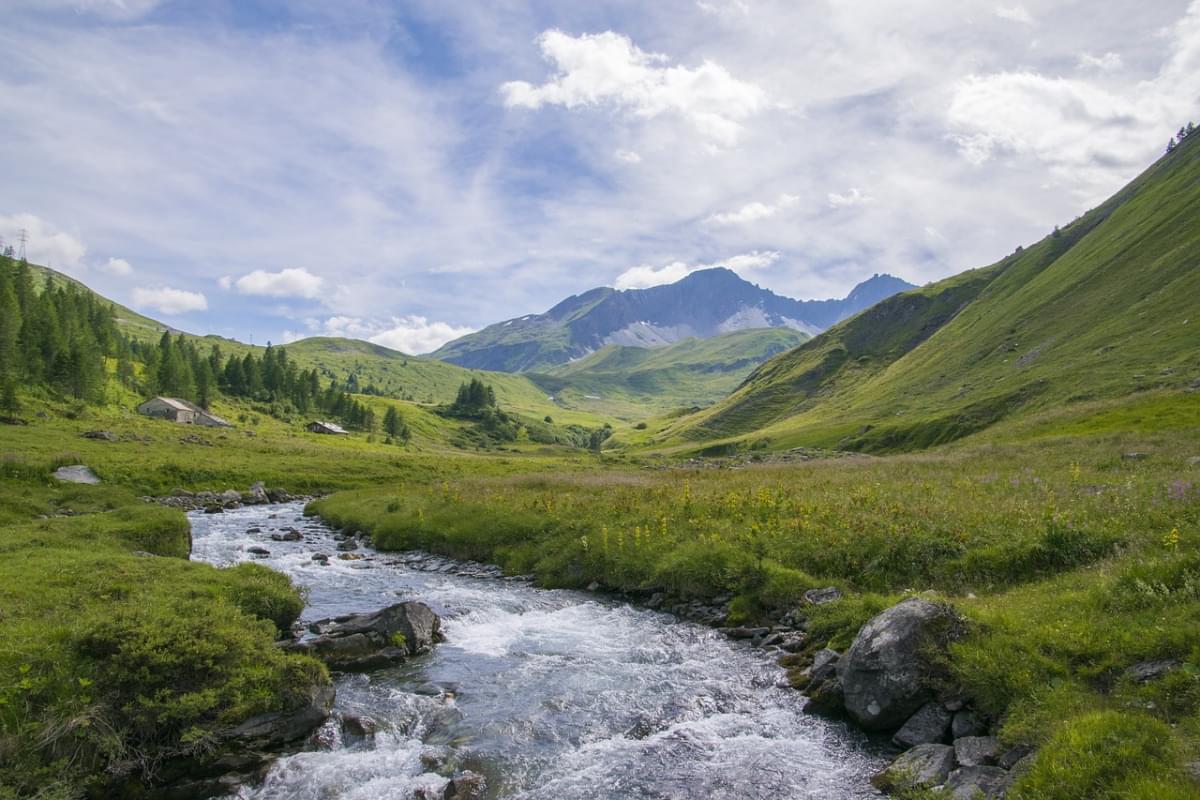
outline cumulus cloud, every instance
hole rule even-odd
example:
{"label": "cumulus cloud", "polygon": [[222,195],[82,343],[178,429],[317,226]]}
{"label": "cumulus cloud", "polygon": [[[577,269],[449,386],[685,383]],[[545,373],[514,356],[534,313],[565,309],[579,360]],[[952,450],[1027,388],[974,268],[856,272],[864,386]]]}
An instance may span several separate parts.
{"label": "cumulus cloud", "polygon": [[710,223],[718,225],[742,225],[770,218],[782,211],[797,206],[800,198],[794,195],[783,194],[773,203],[753,202],[743,206],[737,210],[715,214],[707,218]]}
{"label": "cumulus cloud", "polygon": [[[241,294],[275,297],[294,297],[312,299],[319,297],[324,280],[302,268],[288,268],[277,272],[269,272],[262,270],[255,270],[234,281],[233,284]],[[225,289],[227,285],[223,279],[217,282]]]}
{"label": "cumulus cloud", "polygon": [[771,266],[782,256],[778,251],[754,251],[736,255],[718,262],[689,264],[681,261],[677,261],[658,267],[650,265],[635,266],[621,273],[615,281],[615,289],[638,289],[677,282],[689,274],[698,270],[716,267],[725,267],[746,278],[749,273]]}
{"label": "cumulus cloud", "polygon": [[697,0],[696,5],[704,13],[720,17],[745,17],[750,14],[751,8],[748,0]]}
{"label": "cumulus cloud", "polygon": [[169,315],[177,315],[190,312],[207,310],[208,306],[206,297],[201,293],[194,292],[167,287],[151,288],[138,287],[133,290],[132,295],[133,304],[140,308],[156,311]]}
{"label": "cumulus cloud", "polygon": [[856,187],[851,187],[847,193],[829,193],[827,199],[829,207],[837,209],[873,202],[874,198],[864,193]]}
{"label": "cumulus cloud", "polygon": [[133,271],[131,264],[127,260],[120,258],[110,258],[98,267],[100,270],[108,274],[120,277],[125,277],[131,275]]}
{"label": "cumulus cloud", "polygon": [[699,67],[670,66],[668,56],[642,51],[629,37],[611,31],[574,37],[558,30],[547,30],[536,40],[545,58],[556,65],[558,72],[540,87],[525,81],[508,81],[500,87],[506,106],[536,109],[546,105],[560,105],[570,109],[589,106],[608,106],[646,120],[669,112],[685,117],[710,143],[730,147],[738,140],[744,120],[768,107],[766,93],[756,85],[734,78],[724,66],[706,59]]}
{"label": "cumulus cloud", "polygon": [[1027,9],[1021,5],[1016,5],[1012,6],[999,6],[994,9],[994,14],[999,18],[1023,24],[1032,24],[1034,20]]}
{"label": "cumulus cloud", "polygon": [[227,275],[225,276],[221,276],[217,281],[219,288],[226,291],[232,288],[233,282],[233,278]]}
{"label": "cumulus cloud", "polygon": [[1096,56],[1090,53],[1083,53],[1078,60],[1078,66],[1082,69],[1092,69],[1104,73],[1114,72],[1121,69],[1123,65],[1123,60],[1119,53],[1111,52],[1107,52],[1100,56]]}
{"label": "cumulus cloud", "polygon": [[627,163],[633,164],[640,163],[642,160],[641,156],[637,152],[621,149],[614,152],[614,157],[618,160]]}
{"label": "cumulus cloud", "polygon": [[[421,315],[411,315],[381,319],[369,319],[344,315],[335,315],[322,320],[312,319],[305,321],[311,335],[317,335],[361,339],[406,353],[417,355],[427,353],[437,349],[446,343],[472,332],[473,328],[453,325],[445,322],[432,321]],[[294,341],[304,337],[294,331],[284,331],[284,341]]]}
{"label": "cumulus cloud", "polygon": [[21,232],[25,231],[27,259],[32,263],[43,264],[66,272],[79,272],[85,268],[83,260],[88,248],[78,238],[59,229],[51,223],[30,213],[20,213],[10,216],[0,216],[0,235],[6,246],[11,245],[19,252],[19,239]]}

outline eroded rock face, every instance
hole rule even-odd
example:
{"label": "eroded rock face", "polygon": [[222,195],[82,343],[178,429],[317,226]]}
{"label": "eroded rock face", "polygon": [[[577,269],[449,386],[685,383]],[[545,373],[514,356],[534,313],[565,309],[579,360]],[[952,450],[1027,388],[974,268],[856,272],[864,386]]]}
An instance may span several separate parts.
{"label": "eroded rock face", "polygon": [[372,613],[351,615],[320,621],[309,627],[315,636],[288,643],[284,649],[311,655],[321,659],[332,669],[347,672],[358,672],[384,668],[429,651],[434,643],[441,641],[440,618],[423,602],[403,602]]}
{"label": "eroded rock face", "polygon": [[839,663],[838,671],[845,697],[845,709],[855,721],[868,730],[890,730],[900,726],[933,696],[928,682],[932,671],[931,653],[956,636],[961,625],[959,618],[949,607],[920,598],[909,598],[879,614],[864,625]]}

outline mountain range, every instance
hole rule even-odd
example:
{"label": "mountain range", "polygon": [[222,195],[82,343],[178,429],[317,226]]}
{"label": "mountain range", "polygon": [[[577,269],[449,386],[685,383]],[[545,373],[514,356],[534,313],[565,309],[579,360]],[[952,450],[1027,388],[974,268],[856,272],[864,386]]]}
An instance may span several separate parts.
{"label": "mountain range", "polygon": [[609,345],[660,347],[691,338],[703,339],[738,331],[766,328],[785,328],[812,335],[914,285],[890,275],[877,275],[859,284],[843,299],[801,301],[783,297],[748,282],[729,269],[719,267],[694,271],[676,283],[643,289],[620,290],[604,287],[569,297],[546,312],[507,320],[450,342],[432,354],[434,358],[467,367],[507,372],[542,371],[582,358]]}

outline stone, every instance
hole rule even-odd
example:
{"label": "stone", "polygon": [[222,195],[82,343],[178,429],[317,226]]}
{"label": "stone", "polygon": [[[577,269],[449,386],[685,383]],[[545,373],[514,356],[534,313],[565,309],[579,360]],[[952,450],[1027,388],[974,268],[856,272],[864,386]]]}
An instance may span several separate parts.
{"label": "stone", "polygon": [[323,724],[329,716],[335,694],[333,686],[314,686],[309,689],[303,702],[285,711],[267,713],[248,719],[228,732],[228,738],[249,749],[260,750],[275,749],[303,739]]}
{"label": "stone", "polygon": [[1147,683],[1162,677],[1181,666],[1181,662],[1173,659],[1165,659],[1140,662],[1132,665],[1124,671],[1124,676],[1137,683]]}
{"label": "stone", "polygon": [[314,553],[311,558],[312,561],[326,565],[328,565],[329,559],[329,555],[322,553]]}
{"label": "stone", "polygon": [[901,754],[886,768],[874,776],[871,781],[874,786],[884,792],[907,792],[920,789],[927,789],[944,784],[955,765],[954,749],[948,745],[938,744],[923,744],[915,747]]}
{"label": "stone", "polygon": [[410,601],[393,605],[373,613],[349,615],[315,623],[310,628],[315,637],[286,643],[284,650],[312,655],[324,661],[330,668],[345,672],[362,672],[383,668],[402,662],[412,656],[428,652],[435,643],[443,640],[440,627],[440,618],[424,603]]}
{"label": "stone", "polygon": [[351,539],[341,541],[337,544],[336,548],[338,551],[345,552],[356,550],[358,546],[357,542]]}
{"label": "stone", "polygon": [[833,602],[842,598],[844,594],[837,588],[832,586],[824,588],[807,590],[804,594],[805,601],[811,605],[821,605]]}
{"label": "stone", "polygon": [[597,581],[593,581],[587,585],[587,591],[592,592],[596,592],[601,589],[601,585]]}
{"label": "stone", "polygon": [[798,653],[804,649],[807,643],[808,636],[801,632],[794,631],[782,634],[782,640],[779,644],[780,649],[788,653]]}
{"label": "stone", "polygon": [[955,740],[954,744],[956,759],[960,766],[967,767],[995,765],[1001,753],[1000,744],[998,738],[987,736],[967,736]]}
{"label": "stone", "polygon": [[973,710],[965,709],[954,714],[951,731],[952,739],[974,736],[981,736],[987,733],[987,727],[979,716]]}
{"label": "stone", "polygon": [[953,800],[1002,800],[1013,780],[1008,772],[998,767],[990,766],[971,766],[957,769],[950,774],[945,784],[945,790]]}
{"label": "stone", "polygon": [[258,557],[267,557],[271,555],[270,551],[263,547],[255,545],[247,548],[247,552]]}
{"label": "stone", "polygon": [[997,760],[997,765],[1007,770],[1011,770],[1015,769],[1015,765],[1024,760],[1033,753],[1033,748],[1027,745],[1019,744],[1005,751]]}
{"label": "stone", "polygon": [[373,735],[379,730],[379,723],[369,716],[347,715],[341,718],[341,727],[344,732],[350,735],[358,737],[365,737]]}
{"label": "stone", "polygon": [[1200,466],[1200,456],[1194,456],[1189,458],[1187,463],[1191,466]]}
{"label": "stone", "polygon": [[763,627],[732,627],[722,628],[721,632],[731,639],[740,640],[753,639],[765,635],[770,632],[769,628]]}
{"label": "stone", "polygon": [[893,737],[892,741],[900,747],[909,748],[922,744],[935,743],[943,743],[950,731],[952,716],[941,703],[931,702],[925,705],[906,721]]}
{"label": "stone", "polygon": [[934,652],[959,635],[963,624],[950,607],[913,596],[875,616],[859,631],[853,643],[839,662],[838,669],[845,695],[846,710],[855,721],[868,730],[890,730],[900,726],[933,696],[929,683]]}
{"label": "stone", "polygon": [[814,655],[812,663],[808,669],[809,683],[819,683],[835,676],[841,655],[832,649],[824,648]]}
{"label": "stone", "polygon": [[456,774],[447,785],[443,794],[444,800],[484,800],[486,793],[486,780],[483,775],[468,770]]}
{"label": "stone", "polygon": [[1148,454],[1144,452],[1127,452],[1122,455],[1122,459],[1130,461],[1140,461],[1147,458]]}
{"label": "stone", "polygon": [[833,717],[840,716],[844,710],[844,692],[840,679],[835,675],[828,679],[815,684],[810,683],[806,690],[808,698],[803,710],[805,713]]}
{"label": "stone", "polygon": [[289,528],[280,533],[271,534],[271,539],[276,541],[287,542],[301,541],[304,538],[301,532],[293,528]]}
{"label": "stone", "polygon": [[53,477],[59,481],[78,484],[97,485],[101,483],[101,479],[86,465],[71,465],[61,467],[55,470]]}
{"label": "stone", "polygon": [[120,439],[116,434],[109,431],[102,430],[86,431],[80,436],[83,438],[108,442],[116,442]]}

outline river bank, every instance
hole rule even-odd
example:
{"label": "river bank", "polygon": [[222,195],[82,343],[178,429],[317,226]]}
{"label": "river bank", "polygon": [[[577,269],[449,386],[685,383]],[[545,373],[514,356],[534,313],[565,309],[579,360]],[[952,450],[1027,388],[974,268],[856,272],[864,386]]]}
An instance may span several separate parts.
{"label": "river bank", "polygon": [[[244,798],[372,797],[441,791],[454,770],[469,769],[487,777],[490,796],[527,798],[622,797],[684,792],[687,796],[861,798],[878,796],[868,781],[884,762],[867,738],[854,734],[843,724],[804,715],[802,697],[783,686],[784,675],[765,652],[728,640],[716,631],[610,599],[573,591],[538,589],[524,580],[499,578],[493,568],[425,556],[379,554],[303,516],[298,503],[283,508],[249,507],[214,515],[193,514],[195,557],[220,566],[254,560],[286,573],[309,593],[300,623],[420,599],[440,614],[447,639],[429,654],[393,670],[338,677],[333,721],[322,730],[317,748],[282,758],[258,786],[241,789]],[[302,532],[302,540],[276,541],[270,535],[289,526]]]}

